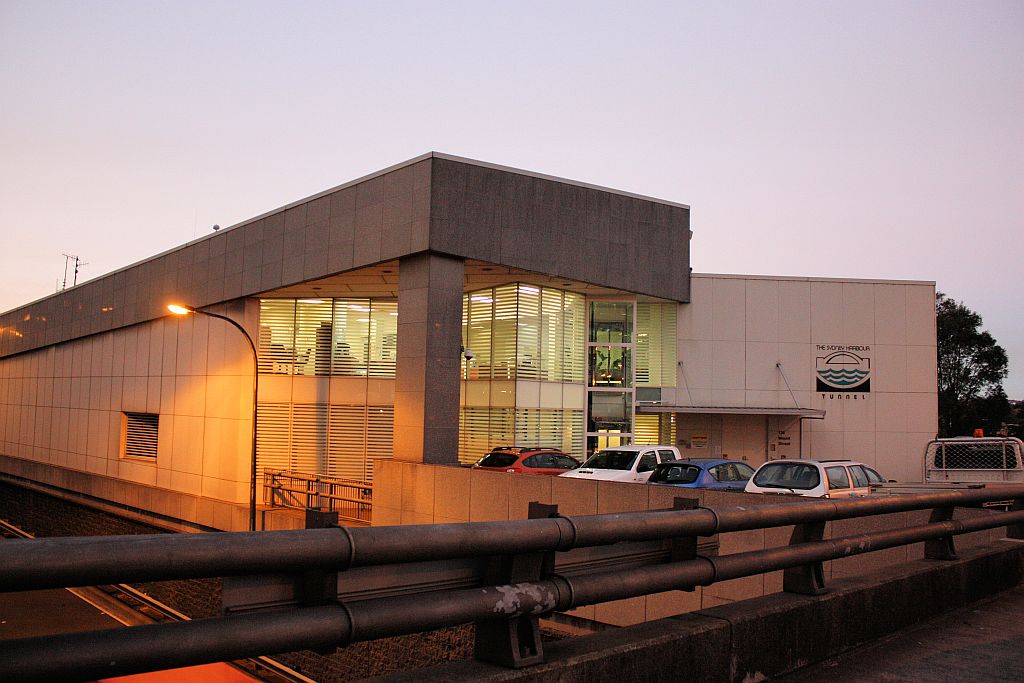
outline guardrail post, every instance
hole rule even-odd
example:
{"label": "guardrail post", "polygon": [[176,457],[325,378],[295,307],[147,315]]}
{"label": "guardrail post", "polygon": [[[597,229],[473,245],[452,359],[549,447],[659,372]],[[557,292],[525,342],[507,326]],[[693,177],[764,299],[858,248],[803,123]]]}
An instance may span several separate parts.
{"label": "guardrail post", "polygon": [[[942,537],[925,541],[925,559],[948,560],[954,560],[958,559],[955,547],[954,537],[952,535],[942,536]],[[954,507],[942,507],[933,509],[928,523],[931,524],[949,521],[953,519]]]}
{"label": "guardrail post", "polygon": [[[792,593],[808,595],[819,595],[826,592],[823,563],[818,561],[809,564],[785,569],[783,579],[783,591]],[[790,546],[823,540],[826,523],[822,521],[795,525],[790,541]]]}
{"label": "guardrail post", "polygon": [[[1024,539],[1024,524],[1020,523],[1016,523],[1007,526],[1007,538],[1014,539]],[[1024,509],[1024,498],[1018,498],[1013,501],[1011,508],[1011,511],[1019,511]]]}
{"label": "guardrail post", "polygon": [[[474,659],[513,668],[519,668],[543,662],[543,649],[537,616],[526,615],[504,620],[480,620],[475,622]],[[554,570],[554,551],[492,557],[484,576],[484,585],[506,585],[529,581],[535,581],[551,575]],[[558,515],[557,506],[531,502],[529,506],[528,518],[533,519],[554,517]]]}

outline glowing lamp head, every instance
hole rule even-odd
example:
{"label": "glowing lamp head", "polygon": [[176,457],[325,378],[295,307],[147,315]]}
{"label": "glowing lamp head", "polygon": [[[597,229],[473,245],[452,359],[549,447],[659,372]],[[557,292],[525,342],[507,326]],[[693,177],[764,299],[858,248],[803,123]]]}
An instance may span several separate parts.
{"label": "glowing lamp head", "polygon": [[175,304],[171,304],[166,307],[172,313],[178,315],[185,315],[189,313],[193,312],[193,310],[189,308],[179,305]]}

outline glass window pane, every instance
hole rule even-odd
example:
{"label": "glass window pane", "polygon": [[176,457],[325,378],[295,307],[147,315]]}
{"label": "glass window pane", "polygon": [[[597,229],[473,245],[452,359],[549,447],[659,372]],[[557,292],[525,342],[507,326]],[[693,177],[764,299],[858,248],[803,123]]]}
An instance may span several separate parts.
{"label": "glass window pane", "polygon": [[291,374],[294,368],[295,320],[295,299],[265,299],[260,301],[259,335],[258,346],[260,360],[259,369],[260,373],[281,374]]}
{"label": "glass window pane", "polygon": [[593,386],[629,388],[632,384],[632,374],[630,350],[626,347],[616,346],[594,346],[589,349],[590,363],[590,385]]}
{"label": "glass window pane", "polygon": [[516,339],[516,371],[515,375],[517,379],[540,379],[541,369],[541,350],[540,337],[542,321],[541,316],[541,291],[539,287],[523,284],[517,285],[518,303],[517,320],[515,333]]}
{"label": "glass window pane", "polygon": [[630,302],[591,302],[590,341],[600,343],[630,343],[632,339],[633,311],[634,304]]}
{"label": "glass window pane", "polygon": [[365,299],[334,299],[334,338],[332,374],[339,375],[366,375],[368,366],[369,327],[370,319],[370,301]]}
{"label": "glass window pane", "polygon": [[370,304],[369,355],[368,373],[370,377],[389,378],[394,378],[396,361],[398,312],[397,301],[373,300]]}
{"label": "glass window pane", "polygon": [[826,467],[826,473],[830,488],[850,488],[850,483],[849,478],[845,467],[839,466],[834,467]]}
{"label": "glass window pane", "polygon": [[308,375],[329,375],[331,371],[332,311],[331,300],[299,300],[296,304],[295,365],[295,374]]}
{"label": "glass window pane", "polygon": [[631,433],[631,394],[616,392],[598,392],[590,391],[588,395],[589,410],[588,431],[592,432],[603,431],[609,431]]}
{"label": "glass window pane", "polygon": [[636,382],[637,386],[655,386],[672,387],[676,386],[677,344],[677,304],[666,304],[637,303]]}

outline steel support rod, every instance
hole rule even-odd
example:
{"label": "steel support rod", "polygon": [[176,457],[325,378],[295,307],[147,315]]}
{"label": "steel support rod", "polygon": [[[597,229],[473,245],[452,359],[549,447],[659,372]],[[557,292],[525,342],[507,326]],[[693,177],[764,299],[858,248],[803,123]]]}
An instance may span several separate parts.
{"label": "steel support rod", "polygon": [[21,590],[151,580],[291,572],[314,569],[342,571],[352,567],[518,553],[558,551],[630,541],[643,541],[801,524],[938,507],[948,507],[1024,497],[1024,486],[1006,487],[929,494],[816,501],[797,500],[784,504],[675,511],[670,510],[528,520],[337,529],[173,535],[169,534],[114,537],[53,538],[0,543],[0,590]]}
{"label": "steel support rod", "polygon": [[244,658],[271,653],[330,648],[349,641],[350,627],[346,610],[338,604],[288,611],[146,625],[127,628],[0,641],[0,680],[22,682],[87,681],[136,673]]}
{"label": "steel support rod", "polygon": [[502,586],[430,592],[414,597],[386,597],[333,605],[166,624],[0,642],[0,680],[55,680],[88,679],[301,649],[323,649],[366,640],[428,630],[480,620],[509,618],[568,610],[574,607],[700,585],[870,552],[947,535],[955,535],[1024,522],[1024,510],[982,516],[719,557],[695,559],[632,569],[599,572],[573,578],[558,576],[548,579]]}

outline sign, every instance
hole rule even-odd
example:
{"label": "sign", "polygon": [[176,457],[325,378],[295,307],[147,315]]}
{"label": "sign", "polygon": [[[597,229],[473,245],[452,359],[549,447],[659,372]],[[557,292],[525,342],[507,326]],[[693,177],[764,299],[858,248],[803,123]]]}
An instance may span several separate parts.
{"label": "sign", "polygon": [[705,435],[695,435],[691,437],[691,447],[696,449],[697,447],[702,449],[708,447],[708,437]]}
{"label": "sign", "polygon": [[815,369],[816,391],[824,393],[870,393],[871,367],[870,355],[871,347],[866,345],[826,345],[820,344],[815,347],[821,355],[817,356]]}

